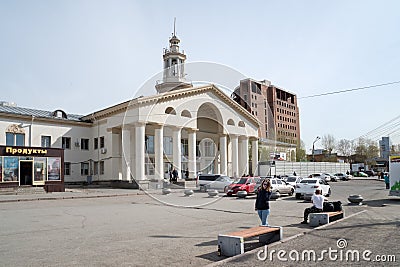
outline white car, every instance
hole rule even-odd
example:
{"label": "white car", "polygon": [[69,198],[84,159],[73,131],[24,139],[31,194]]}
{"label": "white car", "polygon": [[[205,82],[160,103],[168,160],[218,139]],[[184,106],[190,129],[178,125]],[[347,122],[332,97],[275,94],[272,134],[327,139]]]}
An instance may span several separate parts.
{"label": "white car", "polygon": [[298,176],[290,176],[288,177],[287,178],[286,183],[294,187],[295,189],[296,184],[302,182],[300,181],[304,179],[303,178]]}
{"label": "white car", "polygon": [[330,178],[330,180],[326,180],[325,178],[325,181],[329,181],[336,182],[338,181],[338,177],[330,173],[325,173],[321,174],[327,176],[325,177],[329,176]]}
{"label": "white car", "polygon": [[289,185],[284,181],[276,178],[272,178],[271,180],[270,178],[272,192],[278,192],[281,194],[286,194],[290,196],[293,195],[294,191],[295,191],[293,187],[294,186]]}
{"label": "white car", "polygon": [[234,182],[234,180],[227,176],[219,176],[218,178],[213,181],[211,181],[208,183],[204,185],[205,192],[206,191],[212,190],[216,190],[219,192],[225,192],[227,187]]}
{"label": "white car", "polygon": [[299,198],[304,197],[305,194],[314,194],[317,189],[321,189],[322,191],[322,195],[324,195],[328,197],[331,195],[331,190],[330,186],[326,181],[321,178],[305,178],[307,179],[303,179],[300,183],[296,184],[296,199],[301,199]]}
{"label": "white car", "polygon": [[331,181],[331,178],[329,174],[325,173],[316,173],[309,175],[308,178],[319,178],[323,179],[328,182]]}

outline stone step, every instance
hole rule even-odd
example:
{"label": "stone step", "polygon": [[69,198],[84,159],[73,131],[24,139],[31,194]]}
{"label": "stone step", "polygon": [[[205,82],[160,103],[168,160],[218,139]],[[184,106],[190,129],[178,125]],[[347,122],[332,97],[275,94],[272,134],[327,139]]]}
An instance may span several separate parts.
{"label": "stone step", "polygon": [[25,186],[21,186],[17,187],[12,187],[0,188],[0,194],[4,195],[11,194],[15,195],[16,194],[45,194],[46,192],[43,187]]}

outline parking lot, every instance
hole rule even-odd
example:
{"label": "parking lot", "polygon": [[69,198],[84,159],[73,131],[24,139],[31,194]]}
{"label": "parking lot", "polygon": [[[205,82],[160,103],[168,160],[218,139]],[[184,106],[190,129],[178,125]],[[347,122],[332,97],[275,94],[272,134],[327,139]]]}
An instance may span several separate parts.
{"label": "parking lot", "polygon": [[[151,191],[149,195],[144,194],[107,197],[27,201],[0,203],[0,266],[165,266],[203,266],[225,259],[217,255],[217,235],[259,225],[259,220],[254,210],[255,195],[241,200],[235,197],[210,198],[206,193],[195,192],[193,196],[184,196],[183,191],[179,189],[168,195],[162,195],[161,190]],[[363,210],[378,209],[383,210],[388,199],[383,182],[373,179],[367,180],[354,180],[346,182],[331,183],[332,195],[329,199],[343,201],[346,217]],[[304,208],[309,207],[310,203],[287,196],[271,202],[270,225],[284,226],[284,238],[312,230],[309,226],[300,224]],[[361,206],[347,206],[347,197],[353,194],[362,194],[367,205]],[[397,214],[388,213],[387,220],[399,219]]]}

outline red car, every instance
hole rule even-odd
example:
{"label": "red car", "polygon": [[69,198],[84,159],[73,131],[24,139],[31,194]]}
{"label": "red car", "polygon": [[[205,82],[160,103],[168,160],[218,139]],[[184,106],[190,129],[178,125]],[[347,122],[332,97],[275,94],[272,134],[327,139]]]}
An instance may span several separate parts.
{"label": "red car", "polygon": [[256,183],[254,177],[241,177],[239,180],[233,183],[227,187],[227,195],[230,196],[237,194],[238,191],[245,191],[249,194],[251,194],[255,193]]}

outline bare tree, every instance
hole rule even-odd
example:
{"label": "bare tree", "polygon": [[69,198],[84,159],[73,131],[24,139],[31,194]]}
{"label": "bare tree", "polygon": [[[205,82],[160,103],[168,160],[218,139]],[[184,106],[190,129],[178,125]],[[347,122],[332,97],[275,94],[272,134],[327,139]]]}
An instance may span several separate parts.
{"label": "bare tree", "polygon": [[327,134],[329,135],[324,135],[322,138],[322,146],[323,146],[325,150],[329,151],[329,154],[331,154],[332,150],[334,150],[336,146],[336,141],[333,135]]}
{"label": "bare tree", "polygon": [[339,153],[344,156],[350,156],[352,153],[352,142],[349,140],[345,139],[341,139],[337,144],[337,146],[336,148]]}

